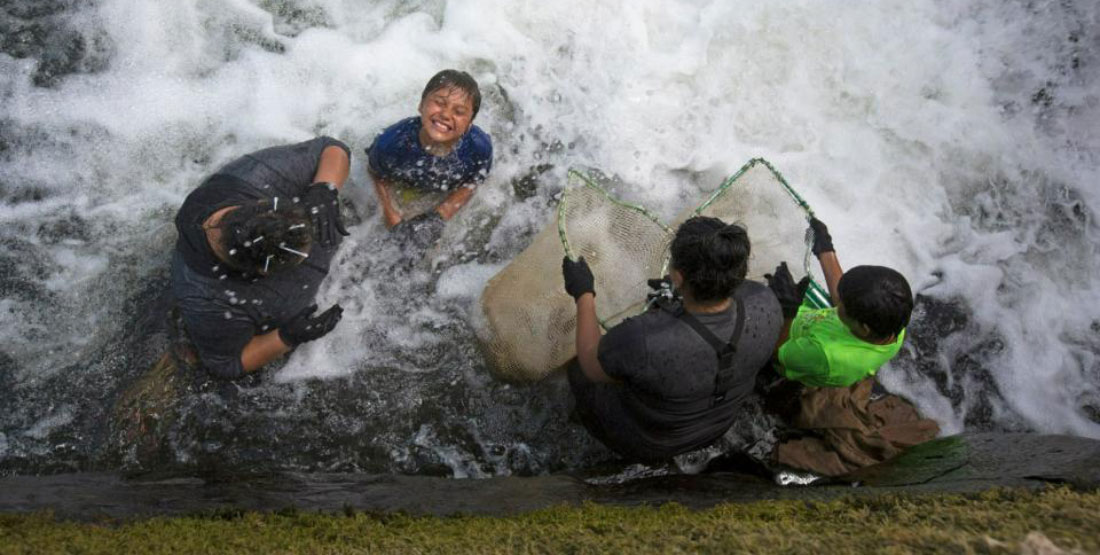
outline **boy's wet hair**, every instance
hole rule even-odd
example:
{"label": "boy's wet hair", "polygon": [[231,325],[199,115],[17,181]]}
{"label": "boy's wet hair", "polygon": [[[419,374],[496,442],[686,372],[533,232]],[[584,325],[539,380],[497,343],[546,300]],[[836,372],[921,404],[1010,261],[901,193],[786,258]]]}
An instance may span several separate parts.
{"label": "boy's wet hair", "polygon": [[288,201],[280,201],[277,206],[271,201],[261,200],[244,204],[238,208],[227,213],[220,223],[228,267],[247,276],[272,274],[298,265],[305,259],[312,241],[310,220],[304,210]]}
{"label": "boy's wet hair", "polygon": [[731,296],[734,289],[745,279],[751,247],[749,238],[745,229],[738,224],[727,224],[716,218],[697,216],[686,221],[680,225],[670,246],[672,267],[681,272],[686,284],[695,300],[702,302],[720,301]]}
{"label": "boy's wet hair", "polygon": [[879,338],[888,338],[898,333],[909,324],[914,302],[910,286],[905,278],[897,271],[887,267],[877,266],[857,266],[846,271],[842,276],[837,286],[838,294],[848,316],[865,325]]}
{"label": "boy's wet hair", "polygon": [[471,98],[473,109],[471,119],[475,118],[479,111],[481,102],[481,94],[477,83],[472,76],[465,72],[452,69],[447,69],[439,72],[430,79],[423,91],[421,101],[427,98],[429,94],[441,89],[455,88],[464,92]]}

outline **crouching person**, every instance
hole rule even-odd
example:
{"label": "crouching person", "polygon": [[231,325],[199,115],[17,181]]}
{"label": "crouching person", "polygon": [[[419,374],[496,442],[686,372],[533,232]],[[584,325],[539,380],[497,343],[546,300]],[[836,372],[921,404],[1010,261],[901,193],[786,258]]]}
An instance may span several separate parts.
{"label": "crouching person", "polygon": [[744,228],[712,218],[696,217],[681,224],[671,245],[671,283],[682,299],[658,303],[656,307],[616,326],[601,337],[595,307],[594,279],[585,261],[562,260],[566,291],[575,298],[577,314],[576,343],[577,363],[569,367],[568,377],[576,402],[576,413],[592,435],[626,459],[653,463],[708,445],[722,436],[739,415],[741,402],[750,394],[758,371],[768,362],[783,320],[775,296],[762,284],[745,279],[751,244]]}
{"label": "crouching person", "polygon": [[777,370],[781,376],[804,387],[779,389],[798,395],[789,422],[807,434],[777,445],[776,463],[834,477],[894,457],[909,447],[934,438],[940,429],[934,421],[922,418],[911,403],[882,389],[873,378],[880,368],[899,353],[914,304],[909,282],[898,271],[882,266],[856,266],[845,273],[841,268],[826,225],[815,218],[810,222],[814,237],[813,252],[818,259],[836,307],[818,310],[802,303],[809,278],[795,284],[785,262],[766,278],[783,309],[784,323],[776,350]]}
{"label": "crouching person", "polygon": [[227,164],[190,193],[175,219],[179,236],[172,260],[171,285],[186,329],[206,370],[216,377],[233,379],[258,369],[302,343],[317,339],[332,330],[341,318],[342,308],[337,304],[318,314],[314,296],[326,274],[342,235],[347,235],[339,214],[338,193],[349,173],[349,149],[341,142],[324,136],[302,143],[265,149],[242,157]]}

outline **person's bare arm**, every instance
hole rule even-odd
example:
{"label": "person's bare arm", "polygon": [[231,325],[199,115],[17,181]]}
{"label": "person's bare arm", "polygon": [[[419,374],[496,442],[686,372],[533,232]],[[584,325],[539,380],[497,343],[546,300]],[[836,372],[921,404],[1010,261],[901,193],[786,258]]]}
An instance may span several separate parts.
{"label": "person's bare arm", "polygon": [[343,148],[333,145],[325,148],[322,152],[318,167],[313,179],[313,183],[319,183],[326,182],[333,183],[337,189],[341,189],[349,174],[350,168],[350,160],[348,154]]}
{"label": "person's bare arm", "polygon": [[837,287],[843,272],[836,255],[835,251],[828,251],[820,254],[818,258],[830,295],[835,303],[839,298]]}
{"label": "person's bare arm", "polygon": [[587,293],[580,296],[576,302],[577,313],[576,334],[575,339],[578,361],[583,373],[590,381],[604,383],[619,383],[605,373],[598,359],[598,350],[601,337],[595,306],[595,296],[591,293]]}
{"label": "person's bare arm", "polygon": [[262,335],[256,335],[246,344],[241,353],[241,361],[243,369],[246,373],[256,371],[276,358],[289,352],[290,348],[280,338],[277,329]]}
{"label": "person's bare arm", "polygon": [[475,185],[470,184],[459,187],[451,192],[447,197],[436,209],[437,213],[445,220],[451,219],[457,211],[465,205],[473,195],[475,189]]}
{"label": "person's bare arm", "polygon": [[390,186],[389,182],[372,171],[368,169],[368,172],[372,180],[377,195],[383,211],[384,221],[387,228],[391,228],[402,221],[403,215],[397,207],[389,188]]}

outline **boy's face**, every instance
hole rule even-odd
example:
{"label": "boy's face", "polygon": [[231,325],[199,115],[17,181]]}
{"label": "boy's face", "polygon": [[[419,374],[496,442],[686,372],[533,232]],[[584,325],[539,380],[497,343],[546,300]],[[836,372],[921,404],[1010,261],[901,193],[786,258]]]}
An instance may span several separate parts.
{"label": "boy's face", "polygon": [[419,109],[422,126],[421,139],[443,146],[451,146],[468,131],[473,119],[473,100],[466,92],[454,87],[445,87],[431,92],[421,101]]}

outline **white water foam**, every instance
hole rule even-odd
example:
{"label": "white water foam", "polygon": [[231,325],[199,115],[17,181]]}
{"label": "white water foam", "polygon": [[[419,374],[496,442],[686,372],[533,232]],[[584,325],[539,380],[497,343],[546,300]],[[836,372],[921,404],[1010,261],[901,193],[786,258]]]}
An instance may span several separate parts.
{"label": "white water foam", "polygon": [[[1100,438],[1100,426],[1084,407],[1100,408],[1100,300],[1097,225],[1100,137],[1100,7],[1091,2],[1039,2],[895,0],[872,3],[637,0],[612,2],[384,1],[369,4],[337,0],[247,2],[107,0],[72,16],[77,23],[103,31],[112,49],[104,72],[70,75],[50,90],[30,86],[34,63],[0,54],[3,115],[23,138],[0,169],[6,188],[23,182],[40,188],[42,199],[0,204],[0,223],[40,254],[41,278],[65,314],[42,316],[40,300],[4,299],[0,313],[5,350],[19,363],[21,383],[59,370],[97,346],[127,293],[168,261],[174,209],[205,174],[246,151],[326,133],[346,140],[358,158],[348,190],[369,219],[355,227],[321,296],[321,304],[339,301],[348,309],[338,331],[296,352],[279,380],[341,376],[379,365],[424,372],[400,353],[438,347],[447,337],[434,328],[453,324],[435,302],[471,306],[486,275],[479,267],[453,271],[413,303],[384,293],[372,240],[383,232],[362,167],[362,150],[384,126],[413,113],[426,78],[445,66],[470,70],[487,95],[476,123],[492,134],[497,152],[493,174],[447,233],[459,238],[495,224],[487,249],[502,257],[513,256],[548,218],[548,204],[569,165],[599,167],[633,185],[616,192],[668,216],[691,204],[752,156],[764,156],[777,166],[830,226],[843,265],[885,264],[903,271],[922,295],[964,302],[972,327],[930,355],[948,370],[947,385],[891,367],[882,373],[886,385],[911,395],[950,432],[962,429],[979,393],[997,390],[990,403],[994,423]],[[35,231],[40,223],[70,212],[89,222],[87,238],[51,244]],[[513,196],[510,183],[541,162],[554,164],[534,198]],[[985,379],[957,371],[967,357],[986,370]],[[962,387],[962,401],[945,396],[943,387]]]}

